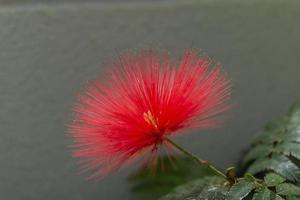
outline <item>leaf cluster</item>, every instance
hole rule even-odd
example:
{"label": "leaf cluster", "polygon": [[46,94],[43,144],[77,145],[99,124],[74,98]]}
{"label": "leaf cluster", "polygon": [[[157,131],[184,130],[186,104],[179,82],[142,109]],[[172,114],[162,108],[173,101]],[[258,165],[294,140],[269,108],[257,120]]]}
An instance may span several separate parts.
{"label": "leaf cluster", "polygon": [[176,188],[170,193],[162,197],[160,200],[228,200],[282,200],[286,199],[289,200],[293,200],[300,199],[300,188],[295,185],[290,183],[285,179],[279,175],[275,173],[270,173],[265,176],[263,180],[258,179],[247,173],[243,178],[238,179],[234,184],[230,186],[227,181],[222,178],[213,176],[208,177],[201,179],[199,179]]}
{"label": "leaf cluster", "polygon": [[249,151],[246,155],[243,160],[243,165],[247,167],[247,172],[254,174],[264,173],[270,171],[276,172],[288,180],[294,182],[300,182],[300,122],[300,101],[293,104],[288,113],[288,115],[280,119],[270,122],[258,135],[255,139]]}

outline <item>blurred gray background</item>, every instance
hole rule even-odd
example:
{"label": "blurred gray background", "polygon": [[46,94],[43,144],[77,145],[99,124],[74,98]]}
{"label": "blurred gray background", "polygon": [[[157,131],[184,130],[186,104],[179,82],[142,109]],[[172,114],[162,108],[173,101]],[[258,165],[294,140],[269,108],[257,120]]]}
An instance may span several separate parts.
{"label": "blurred gray background", "polygon": [[289,105],[295,98],[300,96],[300,24],[300,1],[268,0],[240,1],[236,0],[172,1],[125,1],[117,0],[101,2],[74,1],[0,0],[0,125],[1,129],[0,146],[0,199],[11,200],[69,199],[76,200],[119,200],[129,200],[136,199],[130,193],[126,178],[127,171],[118,172],[103,182],[93,183],[85,181],[83,176],[76,176],[78,167],[70,155],[68,148],[71,142],[67,136],[65,127],[70,118],[70,109],[75,96],[82,88],[88,80],[100,76],[104,71],[102,64],[111,60],[120,51],[150,47],[167,49],[174,55],[178,55],[186,48],[191,47],[201,49],[221,62],[233,81],[233,99],[235,106],[228,114],[226,124],[223,128],[190,135],[177,139],[184,146],[223,169],[230,165],[236,165],[242,151],[248,147],[251,137],[268,121],[285,113]]}

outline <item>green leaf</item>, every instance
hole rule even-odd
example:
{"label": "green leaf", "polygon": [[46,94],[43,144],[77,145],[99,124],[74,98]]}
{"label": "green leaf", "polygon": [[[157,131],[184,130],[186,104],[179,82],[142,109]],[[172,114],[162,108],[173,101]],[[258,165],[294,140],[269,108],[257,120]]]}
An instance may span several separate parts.
{"label": "green leaf", "polygon": [[192,181],[185,184],[177,187],[173,189],[170,193],[160,198],[159,200],[178,200],[195,199],[201,194],[204,189],[210,186],[211,187],[225,188],[224,185],[225,180],[222,178],[215,176],[209,176],[203,178]]}
{"label": "green leaf", "polygon": [[300,111],[300,100],[294,103],[289,110],[287,115],[277,120],[273,120],[273,121],[267,124],[263,131],[257,136],[252,144],[252,146],[245,156],[242,162],[243,166],[248,169],[246,171],[251,173],[255,175],[259,173],[262,175],[271,171],[280,174],[284,178],[290,181],[296,182],[300,181]]}
{"label": "green leaf", "polygon": [[293,142],[289,142],[287,145],[287,143],[283,143],[279,145],[278,145],[277,149],[285,155],[288,156],[292,156],[298,159],[300,159],[300,143]]}
{"label": "green leaf", "polygon": [[253,196],[252,200],[281,200],[282,198],[267,188],[265,186],[264,188],[258,189],[254,195]]}
{"label": "green leaf", "polygon": [[256,160],[253,164],[252,163],[248,169],[248,172],[255,174],[266,171],[272,170],[283,176],[285,178],[292,181],[300,181],[300,171],[297,165],[296,165],[286,157],[284,156],[279,155],[275,155],[270,158]]}
{"label": "green leaf", "polygon": [[284,137],[284,142],[291,142],[300,143],[300,123],[299,121],[299,125],[295,127],[294,126],[290,126],[288,129],[288,135],[287,133]]}
{"label": "green leaf", "polygon": [[247,154],[244,158],[243,163],[244,164],[245,164],[255,159],[262,158],[260,157],[265,157],[270,154],[273,150],[273,149],[271,144],[261,144],[263,145],[258,145],[253,147]]}
{"label": "green leaf", "polygon": [[274,130],[266,130],[259,132],[257,136],[255,138],[252,144],[254,145],[267,144],[274,144],[272,143],[280,141],[282,136],[281,133],[283,130],[281,126],[281,128],[282,130],[278,129]]}
{"label": "green leaf", "polygon": [[198,197],[197,199],[202,200],[225,200],[226,198],[227,190],[221,187],[217,187],[211,186],[212,187],[205,188]]}
{"label": "green leaf", "polygon": [[297,186],[293,184],[287,183],[283,183],[277,186],[276,187],[276,192],[281,195],[288,196],[300,196],[300,187]]}
{"label": "green leaf", "polygon": [[131,185],[131,189],[135,194],[143,195],[143,199],[147,198],[154,199],[168,193],[175,187],[182,184],[200,177],[209,176],[213,174],[205,167],[202,167],[197,163],[190,159],[185,157],[178,157],[173,160],[168,157],[162,157],[158,162],[155,168],[145,168],[138,172],[130,176],[128,180],[130,181]]}
{"label": "green leaf", "polygon": [[277,186],[279,184],[284,182],[285,180],[284,178],[279,175],[275,173],[268,173],[264,178],[265,181],[268,186]]}
{"label": "green leaf", "polygon": [[246,179],[242,179],[242,180],[232,186],[228,193],[228,200],[241,200],[249,194],[255,187],[255,183]]}

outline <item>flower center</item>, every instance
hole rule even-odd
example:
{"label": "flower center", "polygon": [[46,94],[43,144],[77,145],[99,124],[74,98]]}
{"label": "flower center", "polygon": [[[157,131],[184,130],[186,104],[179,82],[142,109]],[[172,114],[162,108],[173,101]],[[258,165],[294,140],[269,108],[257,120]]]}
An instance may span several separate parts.
{"label": "flower center", "polygon": [[149,125],[151,125],[157,129],[158,127],[158,119],[154,117],[152,113],[148,110],[148,112],[145,112],[143,113],[144,119]]}

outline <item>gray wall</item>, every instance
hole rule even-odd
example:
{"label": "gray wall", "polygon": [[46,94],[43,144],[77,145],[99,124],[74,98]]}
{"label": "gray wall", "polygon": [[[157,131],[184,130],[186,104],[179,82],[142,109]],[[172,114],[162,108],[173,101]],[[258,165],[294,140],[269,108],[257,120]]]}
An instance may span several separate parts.
{"label": "gray wall", "polygon": [[228,115],[226,125],[221,129],[201,132],[180,138],[177,140],[191,150],[214,163],[221,168],[236,164],[242,150],[248,147],[250,139],[266,122],[277,116],[284,114],[288,106],[296,96],[300,96],[300,25],[300,1],[257,0],[253,1],[226,1],[206,0],[204,1],[168,1],[152,3],[147,2],[129,3],[74,3],[60,4],[56,3],[46,4],[16,4],[0,6],[0,107],[0,122],[1,126],[0,147],[0,199],[10,200],[21,199],[37,200],[56,199],[89,199],[117,200],[134,199],[129,192],[125,177],[128,172],[124,171],[116,174],[101,182],[95,183],[86,182],[83,176],[76,176],[77,166],[66,147],[72,143],[66,135],[66,128],[70,115],[70,108],[76,94],[89,79],[99,76],[105,71],[100,65],[110,60],[117,52],[132,48],[151,47],[168,49],[176,56],[186,47],[200,48],[223,63],[225,69],[232,79],[234,86],[233,100],[236,105]]}

